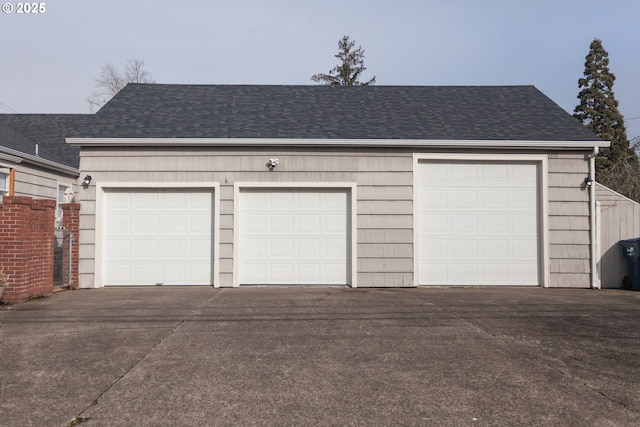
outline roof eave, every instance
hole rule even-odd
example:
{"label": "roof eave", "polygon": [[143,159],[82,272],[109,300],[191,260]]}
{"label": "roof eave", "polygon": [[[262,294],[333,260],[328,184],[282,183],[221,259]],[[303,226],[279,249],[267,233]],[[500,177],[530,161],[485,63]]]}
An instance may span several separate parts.
{"label": "roof eave", "polygon": [[62,173],[75,176],[79,176],[79,169],[75,168],[56,162],[42,158],[38,156],[31,155],[6,147],[0,146],[0,159],[10,161],[17,164],[24,163],[36,165],[48,170]]}
{"label": "roof eave", "polygon": [[610,142],[598,140],[588,141],[571,141],[501,140],[431,140],[409,139],[315,139],[281,138],[66,138],[67,143],[76,146],[182,146],[277,146],[346,147],[393,147],[408,148],[431,147],[466,148],[492,148],[568,150],[602,148],[610,147]]}

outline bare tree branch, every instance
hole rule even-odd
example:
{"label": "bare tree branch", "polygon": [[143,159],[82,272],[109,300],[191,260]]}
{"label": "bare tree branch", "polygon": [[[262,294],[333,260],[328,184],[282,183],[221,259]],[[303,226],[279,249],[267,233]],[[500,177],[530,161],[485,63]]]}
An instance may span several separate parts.
{"label": "bare tree branch", "polygon": [[127,61],[124,73],[122,75],[113,64],[108,63],[103,66],[99,78],[95,80],[96,84],[96,90],[86,99],[92,112],[99,109],[122,89],[127,83],[155,83],[150,74],[143,68],[144,62],[137,59],[131,59]]}

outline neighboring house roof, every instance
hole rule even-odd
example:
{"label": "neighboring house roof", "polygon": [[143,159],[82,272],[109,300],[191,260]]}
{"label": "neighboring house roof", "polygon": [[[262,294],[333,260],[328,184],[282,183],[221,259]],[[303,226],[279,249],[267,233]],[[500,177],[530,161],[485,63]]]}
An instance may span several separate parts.
{"label": "neighboring house roof", "polygon": [[[16,131],[13,128],[0,124],[0,146],[8,148],[17,151],[21,153],[39,157],[59,163],[64,163],[61,159],[54,154],[50,152],[45,148],[40,148],[38,143]],[[36,152],[36,146],[38,147]]]}
{"label": "neighboring house roof", "polygon": [[129,84],[97,113],[93,124],[82,128],[74,136],[80,138],[271,138],[297,139],[362,139],[564,141],[600,141],[602,140],[533,86],[338,86],[194,85]]}
{"label": "neighboring house roof", "polygon": [[[36,142],[10,127],[0,123],[0,159],[9,160],[18,163],[26,162],[33,164],[37,164],[48,169],[65,173],[78,173],[77,168],[68,165],[65,161],[49,151],[47,148],[42,148]],[[36,145],[38,147],[36,152]]]}
{"label": "neighboring house roof", "polygon": [[[20,139],[12,143],[20,152],[35,156],[35,143],[39,145],[39,157],[49,160],[74,168],[79,168],[79,148],[66,143],[65,138],[76,135],[84,126],[88,125],[94,115],[88,114],[0,114],[0,128],[9,129],[20,134],[31,142]],[[0,141],[0,146],[7,146],[11,149],[4,141]]]}

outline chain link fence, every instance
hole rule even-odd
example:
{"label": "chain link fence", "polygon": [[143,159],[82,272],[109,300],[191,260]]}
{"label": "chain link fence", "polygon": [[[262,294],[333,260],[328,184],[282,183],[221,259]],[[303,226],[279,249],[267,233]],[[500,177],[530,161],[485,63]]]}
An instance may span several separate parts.
{"label": "chain link fence", "polygon": [[72,281],[72,253],[73,235],[69,230],[62,228],[57,228],[54,232],[54,287],[59,288],[66,288],[71,287]]}

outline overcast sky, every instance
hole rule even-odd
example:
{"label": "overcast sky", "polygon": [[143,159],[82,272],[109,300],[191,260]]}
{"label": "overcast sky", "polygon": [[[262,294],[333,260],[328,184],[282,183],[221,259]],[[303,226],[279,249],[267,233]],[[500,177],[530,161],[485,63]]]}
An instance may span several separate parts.
{"label": "overcast sky", "polygon": [[49,0],[42,14],[16,14],[18,2],[12,1],[13,13],[0,13],[1,60],[0,83],[0,112],[11,110],[22,113],[89,113],[87,96],[91,94],[102,66],[109,62],[122,69],[129,58],[140,58],[157,83],[232,84],[315,84],[309,79],[313,73],[326,72],[336,64],[337,41],[346,34],[364,48],[367,69],[362,80],[375,76],[379,85],[534,85],[570,113],[577,106],[578,78],[582,75],[590,41],[599,37],[610,56],[610,70],[616,75],[615,92],[631,138],[640,136],[640,2],[633,0],[535,0],[400,0],[388,1],[366,0],[241,0],[225,1]]}

